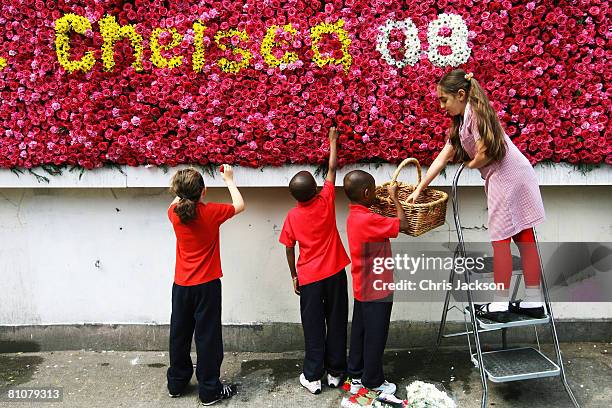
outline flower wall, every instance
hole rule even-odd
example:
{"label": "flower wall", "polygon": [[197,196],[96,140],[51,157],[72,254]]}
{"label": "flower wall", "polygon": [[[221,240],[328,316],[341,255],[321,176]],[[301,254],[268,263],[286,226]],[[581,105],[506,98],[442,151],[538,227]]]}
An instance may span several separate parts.
{"label": "flower wall", "polygon": [[428,165],[443,145],[449,118],[441,111],[435,93],[436,83],[446,71],[459,67],[471,72],[486,89],[510,137],[532,162],[612,163],[610,115],[610,8],[605,0],[512,1],[432,0],[238,1],[75,1],[7,0],[0,7],[0,167],[65,166],[99,167],[107,164],[158,165],[231,163],[246,166],[258,166],[324,162],[327,152],[326,136],[328,127],[336,123],[341,133],[339,155],[340,164],[369,161],[396,162],[411,155]]}

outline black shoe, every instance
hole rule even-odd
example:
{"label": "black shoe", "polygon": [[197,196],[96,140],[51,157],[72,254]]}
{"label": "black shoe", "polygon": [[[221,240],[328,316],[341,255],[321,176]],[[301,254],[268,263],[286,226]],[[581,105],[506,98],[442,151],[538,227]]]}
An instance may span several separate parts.
{"label": "black shoe", "polygon": [[234,384],[227,384],[229,385],[224,385],[219,393],[208,399],[200,398],[201,404],[205,406],[209,406],[214,404],[222,400],[229,399],[237,393],[237,386]]}
{"label": "black shoe", "polygon": [[173,398],[177,398],[181,396],[184,391],[187,387],[187,385],[182,386],[178,387],[171,387],[169,384],[168,387],[168,393],[169,397]]}
{"label": "black shoe", "polygon": [[487,319],[493,321],[500,323],[507,323],[512,321],[512,315],[507,311],[497,311],[491,312],[489,310],[490,302],[485,304],[475,304],[475,311],[476,317]]}
{"label": "black shoe", "polygon": [[541,319],[547,316],[543,307],[528,308],[524,308],[520,306],[521,300],[515,302],[511,302],[509,306],[509,310],[513,313],[531,317],[537,319]]}

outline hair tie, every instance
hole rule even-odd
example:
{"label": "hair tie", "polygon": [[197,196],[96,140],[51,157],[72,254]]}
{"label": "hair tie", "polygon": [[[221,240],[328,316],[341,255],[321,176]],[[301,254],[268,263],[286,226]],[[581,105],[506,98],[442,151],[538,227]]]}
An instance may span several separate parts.
{"label": "hair tie", "polygon": [[466,74],[465,74],[464,78],[468,81],[470,81],[473,77],[473,73],[471,72]]}

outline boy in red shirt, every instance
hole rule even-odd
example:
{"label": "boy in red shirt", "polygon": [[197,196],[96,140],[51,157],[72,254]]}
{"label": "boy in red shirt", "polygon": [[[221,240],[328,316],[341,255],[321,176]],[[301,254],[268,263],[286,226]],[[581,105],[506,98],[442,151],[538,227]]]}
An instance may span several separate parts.
{"label": "boy in red shirt", "polygon": [[[295,293],[300,295],[300,307],[305,343],[305,354],[303,372],[300,376],[300,383],[312,393],[317,394],[321,392],[321,378],[327,370],[327,382],[330,387],[339,387],[346,372],[346,351],[348,312],[347,277],[344,269],[350,262],[342,243],[337,229],[335,213],[335,185],[337,161],[337,131],[333,126],[329,132],[330,152],[328,173],[322,189],[317,195],[315,179],[308,171],[301,171],[291,179],[289,186],[292,195],[297,201],[297,206],[288,213],[279,239],[286,247],[286,253]],[[299,257],[296,268],[295,255],[295,242],[299,243]]]}
{"label": "boy in red shirt", "polygon": [[170,191],[175,197],[168,210],[168,216],[172,224],[176,237],[176,258],[175,275],[172,293],[172,309],[169,344],[170,365],[167,372],[167,387],[171,397],[178,397],[189,383],[193,373],[193,367],[190,355],[192,338],[195,334],[197,357],[196,375],[199,386],[199,397],[203,405],[211,405],[223,399],[231,398],[236,392],[236,386],[232,384],[224,385],[220,382],[220,369],[223,358],[223,351],[221,319],[221,280],[222,274],[220,258],[219,228],[222,223],[245,209],[244,201],[234,182],[232,166],[223,165],[221,171],[232,198],[232,204],[210,203],[202,202],[207,191],[201,174],[195,169],[180,170],[173,176]]}
{"label": "boy in red shirt", "polygon": [[397,210],[397,218],[384,217],[373,212],[368,208],[376,202],[375,189],[375,180],[370,174],[361,170],[348,172],[344,179],[344,190],[351,202],[347,219],[347,233],[352,264],[351,269],[353,280],[354,304],[348,365],[348,374],[350,378],[350,390],[354,395],[362,387],[388,394],[394,394],[397,389],[396,385],[385,380],[383,370],[383,355],[387,339],[394,293],[382,284],[393,282],[393,269],[384,267],[382,272],[373,270],[372,265],[375,258],[392,258],[389,238],[396,238],[399,232],[407,231],[407,221],[397,195],[397,184],[390,185],[388,189]]}

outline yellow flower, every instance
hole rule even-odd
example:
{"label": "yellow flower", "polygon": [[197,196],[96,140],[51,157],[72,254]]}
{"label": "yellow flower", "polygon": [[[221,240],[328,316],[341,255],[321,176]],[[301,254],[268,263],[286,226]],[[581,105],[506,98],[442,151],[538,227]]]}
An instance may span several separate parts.
{"label": "yellow flower", "polygon": [[134,56],[135,60],[131,66],[137,71],[141,71],[143,67],[141,58],[143,50],[142,42],[143,42],[142,36],[137,33],[134,25],[119,26],[114,16],[107,15],[101,19],[99,23],[101,32],[104,42],[102,46],[102,57],[104,69],[109,72],[115,66],[114,55],[114,48],[116,42],[124,38],[129,39],[134,51]]}
{"label": "yellow flower", "polygon": [[75,14],[69,13],[60,18],[55,21],[55,28],[56,32],[55,45],[56,52],[60,65],[69,73],[80,70],[86,72],[91,70],[96,61],[92,51],[87,51],[80,60],[70,60],[70,54],[69,33],[73,30],[78,33],[82,34],[91,29],[91,24],[87,18]]}
{"label": "yellow flower", "polygon": [[[269,27],[262,42],[260,52],[267,64],[272,67],[277,67],[282,64],[288,64],[298,60],[297,54],[293,52],[285,52],[283,56],[279,61],[272,53],[272,49],[277,46],[280,46],[287,41],[276,42],[276,34],[279,26],[274,25]],[[298,32],[292,27],[291,23],[284,26],[282,30],[295,36]]]}
{"label": "yellow flower", "polygon": [[192,57],[192,62],[193,70],[197,72],[203,71],[204,63],[204,46],[203,44],[204,32],[206,28],[201,22],[196,20],[193,25],[194,35],[194,41],[195,51]]}
{"label": "yellow flower", "polygon": [[[230,73],[237,73],[242,69],[248,67],[249,63],[253,56],[250,51],[236,46],[232,46],[232,52],[236,55],[240,54],[243,57],[238,61],[231,61],[223,57],[218,60],[218,65],[223,72]],[[220,49],[224,52],[228,47],[222,43],[219,41],[223,38],[238,36],[240,40],[245,42],[249,40],[248,34],[244,31],[233,29],[225,31],[218,31],[215,35],[214,39]]]}
{"label": "yellow flower", "polygon": [[[152,31],[150,43],[152,53],[152,57],[151,57],[153,65],[159,68],[174,68],[182,65],[183,56],[175,56],[168,59],[162,56],[162,51],[167,51],[180,45],[183,38],[181,34],[179,34],[175,28],[161,29],[163,28],[156,28]],[[170,44],[164,45],[159,45],[159,37],[163,31],[171,33],[172,37]]]}
{"label": "yellow flower", "polygon": [[[327,64],[343,65],[345,72],[348,72],[352,63],[352,57],[349,52],[349,48],[351,41],[346,30],[343,29],[344,21],[341,19],[334,24],[320,23],[311,28],[312,49],[314,54],[313,56],[313,60],[320,68]],[[318,44],[324,34],[336,34],[341,44],[341,50],[343,54],[342,58],[338,59],[332,57],[332,56],[323,58],[318,48]]]}
{"label": "yellow flower", "polygon": [[4,69],[8,64],[7,65],[7,60],[4,58],[0,58],[0,71]]}

